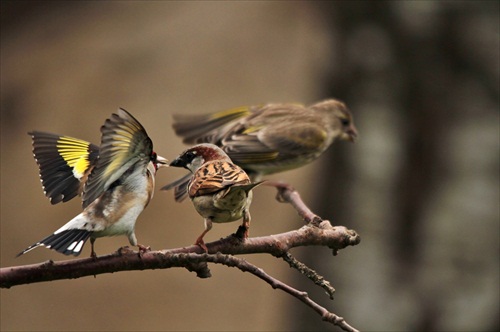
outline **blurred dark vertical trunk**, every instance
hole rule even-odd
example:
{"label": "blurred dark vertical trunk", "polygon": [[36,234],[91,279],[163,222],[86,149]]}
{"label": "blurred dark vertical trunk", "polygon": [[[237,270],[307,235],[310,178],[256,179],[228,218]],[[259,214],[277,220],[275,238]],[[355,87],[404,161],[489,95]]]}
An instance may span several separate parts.
{"label": "blurred dark vertical trunk", "polygon": [[[415,271],[423,268],[420,260],[423,241],[419,229],[432,193],[446,179],[447,167],[440,145],[456,115],[454,106],[458,92],[453,90],[465,73],[471,75],[474,70],[457,48],[461,19],[467,15],[469,10],[485,9],[469,3],[462,6],[441,6],[435,15],[434,30],[427,34],[412,34],[401,27],[401,19],[394,10],[394,3],[374,1],[356,2],[339,1],[318,4],[331,25],[331,33],[338,37],[334,46],[339,64],[332,68],[341,68],[334,73],[325,73],[323,97],[334,97],[345,101],[351,108],[359,102],[358,98],[363,98],[362,90],[368,81],[377,79],[376,75],[352,64],[349,58],[347,40],[354,30],[368,24],[383,30],[389,39],[394,52],[393,67],[398,80],[388,83],[396,86],[389,87],[395,109],[391,112],[396,112],[402,126],[400,141],[400,166],[387,188],[394,188],[391,194],[393,198],[391,216],[384,224],[384,235],[391,257],[386,258],[394,263],[394,274],[388,277],[394,281],[394,287],[410,288],[413,295],[420,304],[420,311],[415,313],[419,325],[408,327],[413,330],[428,331],[439,329],[438,319],[440,310],[428,295],[419,294]],[[336,142],[323,157],[323,175],[318,177],[316,185],[318,192],[312,209],[323,218],[331,219],[333,224],[340,224],[355,229],[363,223],[370,223],[370,220],[352,220],[350,211],[357,205],[352,199],[351,190],[356,175],[348,157],[350,145]],[[332,259],[325,259],[313,253],[301,258],[313,266],[332,271],[337,280],[348,280]],[[313,317],[308,320],[305,311],[297,316],[296,329],[301,330],[338,330]],[[334,302],[327,306],[336,308],[335,312],[348,318],[347,306]],[[355,122],[364,116],[354,109]],[[373,235],[361,233],[361,251],[364,237]],[[363,144],[363,132],[360,132],[359,144]],[[329,263],[333,264],[329,269],[324,266]],[[498,7],[492,3],[492,10]],[[350,321],[356,328],[356,322]],[[334,286],[339,287],[333,279]]]}

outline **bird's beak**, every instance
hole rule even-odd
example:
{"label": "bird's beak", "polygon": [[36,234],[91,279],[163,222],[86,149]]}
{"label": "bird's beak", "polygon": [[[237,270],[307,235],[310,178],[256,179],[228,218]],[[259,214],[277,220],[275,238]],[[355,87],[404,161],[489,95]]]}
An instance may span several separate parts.
{"label": "bird's beak", "polygon": [[357,129],[353,126],[355,125],[351,125],[346,132],[347,136],[348,134],[347,140],[354,143],[358,138],[358,134]]}
{"label": "bird's beak", "polygon": [[169,166],[168,161],[167,159],[160,156],[157,156],[156,158],[157,168],[166,167],[168,167]]}
{"label": "bird's beak", "polygon": [[181,158],[177,158],[171,162],[170,165],[172,167],[185,167],[185,163]]}

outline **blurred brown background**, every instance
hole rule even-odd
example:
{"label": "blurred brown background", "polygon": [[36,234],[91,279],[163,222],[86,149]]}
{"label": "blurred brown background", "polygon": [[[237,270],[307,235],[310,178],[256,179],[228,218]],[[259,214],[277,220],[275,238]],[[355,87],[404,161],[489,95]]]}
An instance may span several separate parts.
{"label": "blurred brown background", "polygon": [[[291,182],[319,215],[360,232],[362,244],[344,250],[335,258],[326,248],[301,248],[293,252],[331,281],[338,291],[333,302],[280,260],[258,254],[245,257],[274,276],[302,290],[361,330],[408,331],[415,330],[499,330],[499,5],[497,1],[443,2],[426,1],[384,2],[19,2],[1,1],[1,267],[67,259],[43,247],[15,260],[17,252],[51,233],[82,210],[78,200],[52,207],[43,195],[27,132],[35,128],[73,136],[99,143],[101,123],[120,106],[130,111],[146,127],[158,153],[172,160],[184,147],[170,130],[172,112],[206,113],[246,104],[287,101],[309,103],[328,97],[343,99],[352,109],[361,137],[357,144],[337,143],[316,163],[272,178]],[[238,270],[212,265],[213,278],[202,280],[182,269],[118,273],[82,279],[19,286],[1,292],[1,330],[87,331],[188,330],[336,330],[299,301]],[[190,245],[204,226],[189,202],[173,203],[172,193],[158,192],[138,221],[136,232],[139,242],[157,249]],[[251,236],[272,234],[300,227],[302,223],[290,206],[276,203],[272,189],[258,188],[253,204]],[[128,243],[125,237],[99,239],[96,243],[97,254],[107,254]],[[206,238],[208,242],[233,232],[239,223],[216,225]],[[158,187],[185,173],[170,168],[157,174]]]}

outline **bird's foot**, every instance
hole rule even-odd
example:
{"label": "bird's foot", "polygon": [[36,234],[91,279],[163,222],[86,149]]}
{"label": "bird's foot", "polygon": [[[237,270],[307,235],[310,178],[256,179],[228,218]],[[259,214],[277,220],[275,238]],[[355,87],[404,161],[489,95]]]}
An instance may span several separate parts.
{"label": "bird's foot", "polygon": [[201,247],[205,253],[208,253],[208,249],[206,245],[203,240],[204,239],[200,237],[195,241],[194,245],[197,245]]}
{"label": "bird's foot", "polygon": [[123,246],[119,248],[118,247],[117,253],[121,256],[128,254],[129,254],[134,251],[128,246]]}
{"label": "bird's foot", "polygon": [[142,257],[143,254],[149,251],[151,251],[151,247],[150,246],[146,246],[139,244],[137,244],[137,246],[139,249],[139,257]]}
{"label": "bird's foot", "polygon": [[97,260],[97,255],[94,249],[95,238],[90,237],[92,238],[90,238],[91,248],[91,253],[90,257],[93,258],[94,261]]}
{"label": "bird's foot", "polygon": [[237,230],[233,235],[240,240],[242,240],[242,241],[249,237],[249,228],[247,225],[243,224],[239,226]]}

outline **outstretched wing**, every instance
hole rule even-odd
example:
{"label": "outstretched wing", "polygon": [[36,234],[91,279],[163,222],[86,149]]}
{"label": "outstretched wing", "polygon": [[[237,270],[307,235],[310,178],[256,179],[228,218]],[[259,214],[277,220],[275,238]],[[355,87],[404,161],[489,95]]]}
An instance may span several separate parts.
{"label": "outstretched wing", "polygon": [[300,157],[306,163],[310,155],[322,150],[326,146],[328,134],[326,124],[309,109],[299,104],[269,104],[254,111],[251,115],[227,130],[224,136],[216,143],[228,154],[232,161],[246,169],[252,170],[267,166],[280,167],[284,169],[288,168],[286,163],[295,163],[295,159]]}
{"label": "outstretched wing", "polygon": [[173,116],[174,119],[173,128],[178,137],[183,138],[183,142],[187,144],[208,143],[214,143],[218,140],[218,136],[225,133],[224,127],[234,121],[250,115],[252,111],[251,107],[243,106],[210,114],[198,115],[193,115],[177,114]]}
{"label": "outstretched wing", "polygon": [[82,188],[91,170],[95,165],[99,154],[99,147],[86,141],[76,138],[38,131],[35,131],[27,133],[32,137],[33,143],[33,151],[34,157],[39,167],[39,173],[45,195],[47,196],[52,204],[68,201],[82,193]]}
{"label": "outstretched wing", "polygon": [[313,151],[318,151],[326,144],[328,134],[326,129],[323,124],[311,122],[309,123],[299,122],[301,123],[277,123],[261,128],[256,129],[248,128],[242,128],[224,138],[221,144],[223,149],[235,163],[242,165],[271,163],[285,159],[289,159],[292,156],[308,155]]}
{"label": "outstretched wing", "polygon": [[151,158],[153,150],[153,145],[144,128],[132,115],[123,109],[119,109],[118,112],[107,119],[101,129],[102,134],[99,158],[95,167],[92,171],[85,186],[83,196],[83,207],[85,208],[111,186],[114,182],[118,180],[133,166],[139,163],[136,167],[142,167],[146,168]]}

